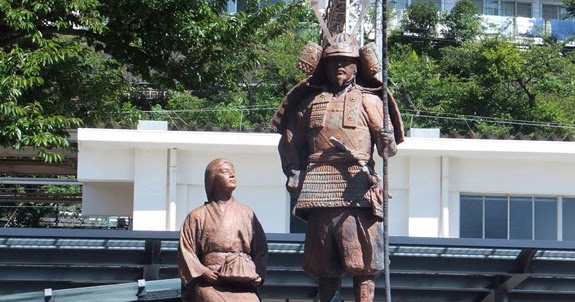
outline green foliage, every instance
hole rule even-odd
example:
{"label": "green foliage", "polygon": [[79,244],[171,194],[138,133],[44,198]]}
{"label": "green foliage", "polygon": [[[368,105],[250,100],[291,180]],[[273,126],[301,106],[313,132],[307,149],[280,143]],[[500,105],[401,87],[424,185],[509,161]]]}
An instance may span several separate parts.
{"label": "green foliage", "polygon": [[399,32],[394,32],[390,40],[394,42],[404,43],[408,41],[414,49],[421,53],[425,53],[431,50],[433,39],[435,39],[437,35],[436,29],[440,20],[440,15],[439,10],[434,3],[425,1],[416,1],[405,9]]}
{"label": "green foliage", "polygon": [[8,219],[7,226],[12,227],[18,227],[37,228],[42,227],[41,223],[41,219],[47,216],[55,216],[58,212],[57,208],[55,204],[39,204],[28,202],[20,202],[18,203],[0,203],[0,216],[4,216]]}
{"label": "green foliage", "polygon": [[[186,0],[126,1],[104,0],[20,1],[0,0],[0,100],[2,104],[0,115],[0,143],[5,146],[39,148],[39,155],[48,161],[63,159],[45,150],[69,147],[65,140],[66,128],[112,122],[127,126],[134,125],[139,115],[138,106],[145,108],[149,104],[133,103],[127,97],[136,97],[137,91],[131,89],[124,76],[126,71],[147,82],[153,83],[160,89],[169,88],[190,90],[198,97],[208,99],[222,108],[244,104],[248,98],[240,96],[243,74],[260,66],[262,41],[272,40],[279,35],[297,27],[302,19],[310,18],[309,9],[302,0],[287,4],[281,3],[259,7],[257,0],[248,0],[244,10],[232,15],[225,13],[226,0]],[[237,114],[222,119],[227,123],[240,125],[236,119]]]}
{"label": "green foliage", "polygon": [[443,32],[444,38],[462,42],[477,37],[482,31],[481,19],[479,15],[479,9],[477,5],[470,0],[458,0],[454,7],[450,11],[446,13],[443,19],[443,23],[446,28]]}
{"label": "green foliage", "polygon": [[[107,95],[110,83],[114,86],[109,66],[103,66],[96,71],[93,62],[99,57],[84,44],[85,40],[81,35],[90,33],[94,34],[102,32],[105,26],[96,11],[98,1],[87,0],[81,1],[61,1],[57,3],[42,1],[9,1],[1,0],[0,5],[0,102],[0,144],[18,149],[28,147],[39,149],[39,156],[48,161],[63,160],[62,156],[49,150],[56,148],[66,148],[70,145],[66,139],[67,129],[76,127],[93,116],[93,111],[104,112],[107,108],[101,104],[111,100]],[[86,109],[82,116],[80,108],[74,110],[73,106],[80,106]]]}
{"label": "green foliage", "polygon": [[436,28],[439,22],[439,10],[434,3],[425,1],[416,1],[409,6],[406,10],[401,26],[404,31],[405,32],[417,35],[426,38],[432,38],[436,36]]}
{"label": "green foliage", "polygon": [[[224,125],[236,129],[256,127],[256,125],[265,126],[278,105],[286,93],[296,84],[304,78],[305,74],[295,67],[300,53],[308,40],[317,40],[320,32],[318,27],[307,22],[311,17],[309,7],[300,4],[290,9],[291,16],[294,20],[292,29],[272,39],[265,40],[254,47],[253,51],[257,64],[245,71],[226,88],[206,96],[193,90],[191,95],[187,93],[176,93],[171,95],[165,108],[174,112],[170,113],[164,112],[164,119],[171,120],[177,123],[202,127],[209,125],[220,127]],[[230,63],[226,68],[233,69],[235,65]],[[242,58],[241,53],[236,56]]]}
{"label": "green foliage", "polygon": [[[556,44],[534,45],[521,49],[512,41],[495,36],[480,41],[472,40],[464,42],[460,47],[446,47],[441,50],[441,59],[434,59],[425,55],[420,56],[409,46],[395,46],[390,53],[390,76],[394,81],[404,84],[411,98],[421,112],[408,122],[413,126],[422,127],[440,127],[444,133],[454,131],[463,134],[472,131],[477,135],[488,132],[492,134],[512,134],[520,132],[527,134],[537,132],[541,134],[564,134],[573,128],[554,127],[560,125],[573,127],[574,106],[573,101],[575,90],[573,85],[575,68],[569,57],[561,53],[562,46]],[[536,123],[548,125],[536,127]]]}
{"label": "green foliage", "polygon": [[[56,224],[59,217],[64,213],[71,213],[77,218],[81,212],[81,204],[66,204],[64,205],[56,203],[37,203],[20,201],[18,202],[8,202],[0,203],[0,218],[6,219],[9,227],[26,227],[30,228],[47,227],[54,224],[47,225],[44,219],[48,217],[55,218]],[[68,197],[74,197],[81,196],[82,186],[77,184],[71,185],[18,185],[4,184],[0,189],[3,194],[20,194],[43,195],[49,197],[53,197],[58,196],[64,200]],[[61,176],[57,179],[73,179],[76,177],[66,176]]]}
{"label": "green foliage", "polygon": [[102,1],[100,12],[108,18],[107,29],[102,36],[104,50],[116,58],[129,64],[130,71],[142,75],[144,80],[155,83],[161,83],[176,89],[175,83],[187,90],[193,90],[196,96],[205,97],[234,87],[243,73],[257,65],[257,53],[258,45],[292,28],[298,22],[293,18],[302,10],[301,0],[288,5],[282,2],[259,8],[256,0],[246,1],[246,10],[232,15],[222,12],[228,1],[222,0],[213,1],[203,0],[188,1],[172,0],[152,1],[141,0],[129,3],[118,1]]}
{"label": "green foliage", "polygon": [[186,124],[198,126],[215,125],[221,125],[219,113],[226,108],[221,108],[221,105],[214,107],[212,103],[209,100],[197,97],[189,94],[182,93],[178,93],[169,98],[167,110],[174,110],[178,118],[182,120]]}
{"label": "green foliage", "polygon": [[69,147],[69,143],[67,139],[67,128],[76,127],[80,124],[80,119],[53,115],[44,115],[42,107],[38,102],[32,103],[25,105],[20,105],[13,101],[7,101],[0,104],[0,143],[4,146],[10,146],[16,149],[21,149],[28,146],[40,149],[39,156],[48,162],[59,161],[63,159],[62,155],[49,150],[53,148],[65,148]]}
{"label": "green foliage", "polygon": [[119,126],[125,128],[136,128],[138,121],[143,119],[143,115],[142,111],[131,103],[126,102],[123,103],[119,113],[118,117],[112,120],[118,121]]}
{"label": "green foliage", "polygon": [[81,55],[73,57],[58,63],[47,66],[43,70],[41,74],[45,84],[30,93],[30,97],[41,100],[47,112],[81,119],[84,125],[96,125],[116,120],[120,109],[120,101],[129,90],[129,85],[123,76],[123,67],[113,59],[107,58],[88,47],[83,47]]}
{"label": "green foliage", "polygon": [[[410,98],[415,102],[416,107],[423,109],[432,108],[439,99],[439,96],[434,95],[440,84],[437,74],[439,73],[439,67],[435,62],[424,55],[419,55],[411,46],[403,44],[399,44],[390,49],[389,70],[389,76],[399,85],[405,86],[409,93]],[[402,94],[396,91],[396,98],[402,99]]]}
{"label": "green foliage", "polygon": [[[306,75],[294,68],[299,54],[308,40],[318,41],[320,30],[309,21],[314,19],[309,6],[302,0],[259,7],[256,0],[247,0],[245,10],[232,15],[224,12],[225,0],[200,0],[192,1],[166,0],[125,2],[108,0],[16,1],[0,0],[0,143],[5,146],[38,148],[40,156],[50,161],[63,159],[48,152],[66,146],[66,128],[114,121],[125,127],[134,126],[143,115],[141,109],[153,108],[151,115],[168,120],[180,119],[187,124],[221,126],[225,124],[235,129],[265,124],[287,91]],[[450,12],[441,17],[433,2],[416,1],[406,10],[401,29],[391,36],[390,77],[405,89],[420,110],[452,116],[449,120],[432,117],[413,119],[424,126],[438,124],[446,131],[534,131],[529,125],[495,126],[486,118],[537,121],[552,123],[573,124],[573,57],[562,53],[559,44],[527,45],[521,49],[509,41],[498,37],[474,39],[481,32],[475,4],[468,0],[460,0]],[[141,83],[152,83],[156,88],[174,91],[156,103],[141,98],[125,79],[127,70]],[[437,36],[436,29],[439,23],[445,24],[444,39]],[[165,110],[177,110],[179,117],[168,116]]]}
{"label": "green foliage", "polygon": [[245,74],[243,91],[245,92],[246,105],[250,110],[248,112],[248,119],[251,124],[267,125],[277,106],[288,91],[307,75],[295,67],[300,54],[308,41],[313,41],[317,42],[319,29],[315,26],[310,26],[306,24],[295,31],[288,32],[280,36],[265,43],[261,49],[261,57],[260,64],[255,70]]}
{"label": "green foliage", "polygon": [[569,17],[575,17],[575,0],[563,0],[563,4],[565,5],[566,10]]}

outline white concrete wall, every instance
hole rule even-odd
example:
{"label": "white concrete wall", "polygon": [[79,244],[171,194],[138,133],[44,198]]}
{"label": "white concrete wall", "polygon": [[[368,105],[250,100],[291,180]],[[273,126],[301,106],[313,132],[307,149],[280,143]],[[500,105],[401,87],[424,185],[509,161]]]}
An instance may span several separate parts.
{"label": "white concrete wall", "polygon": [[[409,222],[406,218],[409,214],[409,203],[405,201],[409,200],[409,158],[403,157],[392,157],[389,162],[389,169],[390,173],[389,182],[390,191],[392,197],[389,201],[389,219],[390,235],[407,235],[409,228]],[[381,175],[382,167],[382,160],[378,158],[376,161],[376,171]]]}
{"label": "white concrete wall", "polygon": [[[284,186],[285,181],[277,152],[278,135],[272,134],[96,129],[78,129],[79,148],[78,180],[84,183],[83,211],[89,215],[129,215],[134,217],[134,230],[167,230],[179,227],[190,210],[202,204],[206,200],[203,183],[204,170],[209,161],[219,157],[229,158],[235,165],[239,185],[234,195],[242,202],[253,208],[266,231],[272,233],[289,232],[290,215],[288,198]],[[551,195],[575,197],[575,142],[519,141],[423,138],[408,138],[399,148],[399,153],[389,161],[389,186],[393,197],[390,201],[390,234],[397,236],[457,237],[459,233],[459,193]],[[170,192],[168,149],[176,148],[175,176],[176,183]],[[174,196],[176,209],[173,220],[170,218],[168,196]],[[383,162],[378,157],[375,169],[381,174]]]}
{"label": "white concrete wall", "polygon": [[[221,157],[230,159],[234,163],[238,184],[234,196],[243,203],[251,207],[268,232],[276,232],[280,233],[289,232],[289,212],[286,194],[284,184],[284,179],[279,158],[272,152],[261,153],[254,150],[253,154],[248,150],[240,151],[229,148],[221,148],[216,150],[202,151],[178,151],[178,187],[187,193],[181,196],[178,192],[178,215],[177,224],[180,225],[183,221],[186,213],[203,204],[206,200],[204,185],[204,173],[206,165],[213,159]],[[269,151],[274,151],[271,147]]]}
{"label": "white concrete wall", "polygon": [[[267,232],[289,233],[289,204],[284,186],[285,182],[277,152],[278,135],[268,134],[254,134],[160,131],[152,130],[79,129],[78,180],[84,184],[83,211],[86,215],[127,215],[133,217],[133,229],[138,230],[177,230],[190,210],[203,204],[206,200],[204,188],[204,170],[208,163],[215,158],[222,157],[230,159],[234,163],[237,173],[238,187],[234,194],[236,198],[253,209]],[[169,150],[173,147],[176,160],[174,193],[170,191],[169,162]],[[169,195],[174,194],[174,202],[176,207],[175,222],[172,222],[169,213]]]}
{"label": "white concrete wall", "polygon": [[90,200],[95,200],[98,202],[82,202],[82,211],[84,215],[97,216],[117,215],[118,216],[132,216],[133,212],[134,188],[133,183],[121,182],[85,182],[83,186],[83,195],[82,199],[85,201]]}
{"label": "white concrete wall", "polygon": [[134,148],[108,148],[105,146],[82,147],[80,152],[78,152],[78,159],[77,178],[86,181],[92,181],[96,182],[100,181],[129,182],[133,182],[134,176]]}
{"label": "white concrete wall", "polygon": [[437,158],[431,157],[411,157],[409,160],[409,194],[408,199],[404,201],[408,203],[409,208],[408,213],[409,225],[408,236],[438,237],[439,233],[440,205],[440,163]]}
{"label": "white concrete wall", "polygon": [[168,160],[167,153],[167,149],[161,148],[154,149],[140,148],[136,148],[134,156],[134,192],[132,221],[133,229],[138,230],[160,230],[167,229],[168,222],[166,213],[167,207],[167,166]]}

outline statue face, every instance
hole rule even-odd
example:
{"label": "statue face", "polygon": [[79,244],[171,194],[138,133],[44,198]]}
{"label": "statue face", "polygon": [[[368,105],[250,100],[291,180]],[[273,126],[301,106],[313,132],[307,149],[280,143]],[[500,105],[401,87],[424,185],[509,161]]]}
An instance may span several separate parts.
{"label": "statue face", "polygon": [[233,191],[236,187],[235,170],[234,166],[230,163],[224,162],[214,168],[217,170],[215,171],[214,186],[216,190],[229,190]]}
{"label": "statue face", "polygon": [[343,86],[351,80],[355,75],[357,68],[356,62],[356,58],[339,56],[335,56],[326,58],[326,75],[330,85]]}

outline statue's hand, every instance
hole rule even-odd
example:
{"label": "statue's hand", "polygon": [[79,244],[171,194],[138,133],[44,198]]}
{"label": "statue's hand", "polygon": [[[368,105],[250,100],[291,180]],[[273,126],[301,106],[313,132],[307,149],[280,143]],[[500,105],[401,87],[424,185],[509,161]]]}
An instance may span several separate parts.
{"label": "statue's hand", "polygon": [[209,284],[213,285],[217,285],[219,283],[219,279],[218,272],[212,270],[208,270],[202,275],[205,281],[206,280]]}
{"label": "statue's hand", "polygon": [[254,280],[252,284],[255,287],[259,286],[259,284],[260,286],[262,282],[262,278],[258,276],[257,279]]}
{"label": "statue's hand", "polygon": [[298,170],[292,169],[287,181],[286,186],[287,190],[292,194],[298,194],[301,190],[301,186],[303,182],[304,173],[300,170]]}
{"label": "statue's hand", "polygon": [[388,156],[390,157],[394,156],[397,152],[397,146],[394,138],[394,134],[392,133],[387,133],[382,129],[381,129],[378,140],[377,144],[379,154],[382,156],[384,149],[387,153],[388,151]]}

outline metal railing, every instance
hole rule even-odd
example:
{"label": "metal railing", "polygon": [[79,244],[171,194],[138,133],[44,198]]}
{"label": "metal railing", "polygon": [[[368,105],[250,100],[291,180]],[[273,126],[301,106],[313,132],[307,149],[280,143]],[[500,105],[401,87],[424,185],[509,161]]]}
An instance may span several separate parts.
{"label": "metal railing", "polygon": [[[176,256],[179,232],[131,231],[121,230],[25,229],[0,228],[0,301],[51,301],[56,302],[81,301],[179,301],[179,284]],[[395,300],[407,301],[575,301],[575,242],[483,239],[390,237],[392,294]],[[317,281],[301,270],[304,234],[267,234],[269,249],[268,275],[260,294],[264,299],[302,299],[311,301],[317,293]],[[342,279],[342,299],[353,299],[352,279],[348,275]],[[384,285],[381,277],[376,282],[376,298],[383,298]],[[493,297],[504,297],[508,300],[498,300]]]}

